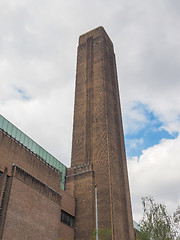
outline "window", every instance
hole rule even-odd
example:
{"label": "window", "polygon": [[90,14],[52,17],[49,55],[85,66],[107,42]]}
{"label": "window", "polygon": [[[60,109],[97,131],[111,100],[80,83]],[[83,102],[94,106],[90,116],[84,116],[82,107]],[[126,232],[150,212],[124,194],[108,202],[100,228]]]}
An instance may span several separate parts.
{"label": "window", "polygon": [[66,212],[62,210],[61,211],[61,222],[62,222],[67,225],[71,227],[74,227],[74,217]]}

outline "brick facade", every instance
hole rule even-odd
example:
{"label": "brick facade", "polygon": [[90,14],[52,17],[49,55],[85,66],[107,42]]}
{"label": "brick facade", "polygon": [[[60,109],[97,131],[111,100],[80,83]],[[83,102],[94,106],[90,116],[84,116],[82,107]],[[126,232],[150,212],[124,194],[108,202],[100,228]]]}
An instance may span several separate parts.
{"label": "brick facade", "polygon": [[12,177],[12,184],[11,188],[10,195],[4,228],[3,236],[2,240],[14,239],[12,240],[27,239],[40,240],[38,239],[48,240],[50,239],[55,240],[59,239],[60,233],[60,224],[61,202],[61,195],[56,193],[51,189],[24,171],[20,170],[19,173]]}
{"label": "brick facade", "polygon": [[[128,179],[126,161],[121,113],[115,57],[112,43],[105,31],[102,27],[100,27],[80,36],[79,41],[77,61],[76,86],[75,97],[73,136],[72,147],[71,171],[84,165],[93,164],[92,173],[86,177],[86,170],[82,170],[81,177],[77,177],[76,173],[72,176],[67,177],[67,183],[72,187],[72,181],[74,181],[74,195],[77,199],[76,211],[77,210],[76,218],[79,219],[76,226],[76,239],[81,240],[88,239],[89,235],[95,225],[94,188],[96,183],[98,191],[98,222],[99,228],[107,228],[112,230],[112,240],[129,240],[134,239],[134,235]],[[80,234],[84,228],[84,218],[77,213],[88,212],[88,217],[89,226],[83,236]],[[79,204],[82,202],[86,202],[86,204]]]}
{"label": "brick facade", "polygon": [[[17,240],[21,239],[46,240],[52,239],[53,240],[67,239],[71,240],[74,239],[74,228],[68,226],[61,222],[61,209],[75,217],[75,198],[60,189],[61,173],[46,163],[41,159],[16,141],[12,137],[1,131],[0,134],[0,168],[1,172],[0,181],[0,239],[5,240]],[[7,175],[8,177],[8,182],[6,183]]]}

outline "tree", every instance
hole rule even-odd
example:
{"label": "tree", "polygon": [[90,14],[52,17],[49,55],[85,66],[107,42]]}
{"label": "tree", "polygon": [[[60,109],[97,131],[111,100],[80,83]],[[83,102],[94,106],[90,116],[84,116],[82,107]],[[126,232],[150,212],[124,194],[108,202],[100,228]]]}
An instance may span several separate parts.
{"label": "tree", "polygon": [[172,240],[176,239],[177,232],[174,226],[173,218],[172,217],[168,215],[165,205],[157,203],[156,203],[152,197],[144,197],[146,198],[142,198],[143,210],[143,217],[140,223],[140,235],[141,239],[160,240]]}
{"label": "tree", "polygon": [[[110,240],[112,235],[112,230],[110,229],[100,228],[98,231],[98,239],[101,240]],[[93,233],[93,235],[91,239],[92,240],[96,240],[96,229]]]}
{"label": "tree", "polygon": [[180,240],[180,207],[179,205],[173,215],[174,224],[177,231],[177,235],[176,239],[179,240]]}
{"label": "tree", "polygon": [[175,224],[179,225],[180,223],[180,206],[178,206],[174,214],[173,215],[174,220]]}

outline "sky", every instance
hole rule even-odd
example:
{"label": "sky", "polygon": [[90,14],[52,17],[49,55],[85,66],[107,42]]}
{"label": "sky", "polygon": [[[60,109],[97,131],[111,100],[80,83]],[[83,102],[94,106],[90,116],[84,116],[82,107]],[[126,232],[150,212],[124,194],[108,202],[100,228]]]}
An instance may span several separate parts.
{"label": "sky", "polygon": [[99,26],[103,26],[114,43],[117,65],[126,148],[133,213],[134,219],[138,222],[142,217],[142,210],[141,197],[148,196],[153,196],[157,202],[165,204],[170,213],[174,212],[180,203],[180,106],[180,0],[174,0],[75,0],[12,0],[0,0],[0,113],[44,148],[66,165],[70,167],[73,114],[77,48],[79,35]]}

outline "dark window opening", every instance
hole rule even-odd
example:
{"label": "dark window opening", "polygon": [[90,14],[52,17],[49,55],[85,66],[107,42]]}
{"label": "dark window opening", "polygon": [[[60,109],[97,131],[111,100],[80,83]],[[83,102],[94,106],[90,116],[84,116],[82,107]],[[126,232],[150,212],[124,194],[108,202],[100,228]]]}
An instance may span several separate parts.
{"label": "dark window opening", "polygon": [[67,225],[71,227],[74,227],[74,217],[66,212],[62,210],[61,211],[61,222],[62,222]]}

